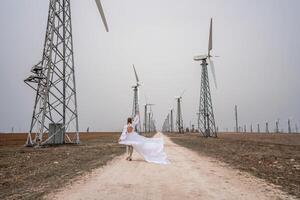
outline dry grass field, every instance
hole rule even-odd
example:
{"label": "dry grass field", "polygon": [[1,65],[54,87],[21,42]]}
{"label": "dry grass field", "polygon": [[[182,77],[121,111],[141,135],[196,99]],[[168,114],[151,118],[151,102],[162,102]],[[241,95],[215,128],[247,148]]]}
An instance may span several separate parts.
{"label": "dry grass field", "polygon": [[[39,199],[49,192],[62,187],[71,180],[87,172],[104,165],[115,157],[125,152],[125,147],[117,144],[117,139],[121,133],[81,133],[81,145],[69,145],[55,146],[44,148],[31,148],[23,146],[26,139],[26,134],[0,134],[0,199]],[[300,135],[278,134],[241,134],[227,133],[219,134],[218,139],[210,138],[204,138],[197,134],[167,134],[175,143],[193,150],[201,154],[216,158],[229,164],[231,167],[246,171],[277,185],[284,190],[300,198]],[[150,134],[146,136],[151,136],[154,134]]]}
{"label": "dry grass field", "polygon": [[170,133],[166,135],[169,136],[173,142],[193,150],[201,154],[216,158],[228,164],[234,168],[249,172],[254,175],[278,186],[283,190],[300,198],[300,134],[247,134],[227,133],[219,134],[218,138],[206,138],[202,137],[198,134],[184,134]]}
{"label": "dry grass field", "polygon": [[[95,133],[81,133],[80,136],[81,141],[80,145],[72,145],[70,144],[58,146],[51,146],[44,148],[33,148],[24,146],[28,134],[21,133],[7,134],[0,134],[0,199],[39,199],[49,192],[64,186],[71,180],[85,173],[102,166],[115,157],[124,153],[126,150],[124,146],[117,143],[120,133],[107,132]],[[142,134],[147,137],[152,137],[154,133]]]}
{"label": "dry grass field", "polygon": [[83,133],[81,136],[81,145],[69,145],[55,146],[44,148],[32,148],[23,146],[26,140],[26,134],[0,134],[0,199],[38,199],[52,190],[59,188],[66,184],[69,180],[79,175],[104,165],[113,158],[125,152],[125,148],[117,143],[120,133]]}

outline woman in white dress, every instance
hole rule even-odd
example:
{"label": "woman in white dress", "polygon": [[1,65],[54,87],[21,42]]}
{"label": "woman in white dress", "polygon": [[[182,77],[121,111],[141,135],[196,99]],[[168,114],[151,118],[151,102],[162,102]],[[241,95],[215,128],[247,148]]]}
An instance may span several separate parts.
{"label": "woman in white dress", "polygon": [[[134,119],[134,120],[131,124],[131,118],[128,118],[128,122],[127,125],[125,125],[122,133],[119,140],[119,144],[122,144],[132,146],[134,150],[135,150],[141,155],[142,155],[145,160],[145,161],[160,164],[167,164],[168,162],[166,154],[164,151],[164,142],[162,137],[158,138],[150,138],[144,137],[140,135],[136,132],[134,131],[134,127],[136,127],[139,122],[139,115],[137,115]],[[131,161],[132,150],[129,150],[129,157],[126,159]]]}

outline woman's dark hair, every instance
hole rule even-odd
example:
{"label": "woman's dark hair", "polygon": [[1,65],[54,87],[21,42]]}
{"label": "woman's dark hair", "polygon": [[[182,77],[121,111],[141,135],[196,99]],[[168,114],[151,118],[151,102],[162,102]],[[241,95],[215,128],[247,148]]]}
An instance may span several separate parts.
{"label": "woman's dark hair", "polygon": [[130,123],[131,125],[132,121],[132,118],[129,117],[127,120],[127,124]]}

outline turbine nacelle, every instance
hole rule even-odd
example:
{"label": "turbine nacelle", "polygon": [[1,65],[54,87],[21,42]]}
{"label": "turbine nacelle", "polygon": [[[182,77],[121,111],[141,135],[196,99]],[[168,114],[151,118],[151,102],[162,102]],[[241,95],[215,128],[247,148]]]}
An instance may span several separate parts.
{"label": "turbine nacelle", "polygon": [[200,61],[205,60],[210,56],[206,55],[197,55],[199,56],[194,56],[193,60],[194,58],[194,61]]}
{"label": "turbine nacelle", "polygon": [[135,85],[133,85],[132,88],[137,88],[141,85],[139,84]]}

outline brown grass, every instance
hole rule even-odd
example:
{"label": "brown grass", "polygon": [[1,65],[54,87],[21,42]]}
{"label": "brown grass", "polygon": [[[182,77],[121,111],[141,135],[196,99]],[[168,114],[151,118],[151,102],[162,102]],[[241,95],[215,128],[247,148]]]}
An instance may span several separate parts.
{"label": "brown grass", "polygon": [[23,146],[26,140],[26,134],[0,134],[0,199],[40,199],[44,195],[53,190],[62,187],[71,179],[79,175],[106,164],[110,160],[116,156],[125,152],[125,147],[117,144],[117,140],[120,134],[118,133],[85,133],[81,135],[81,145],[68,145],[56,146],[45,148],[32,148]]}

